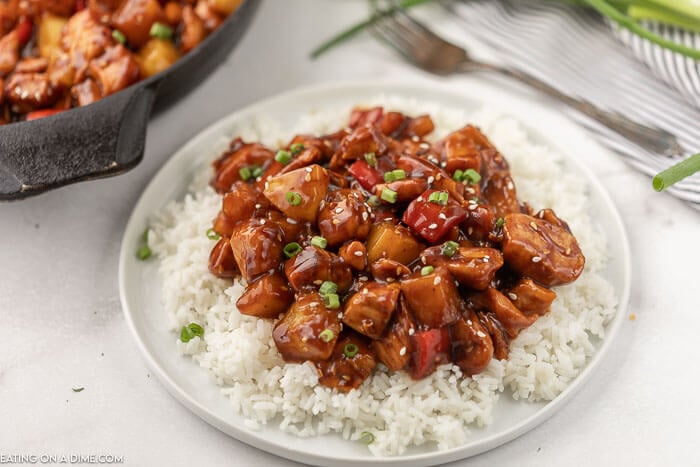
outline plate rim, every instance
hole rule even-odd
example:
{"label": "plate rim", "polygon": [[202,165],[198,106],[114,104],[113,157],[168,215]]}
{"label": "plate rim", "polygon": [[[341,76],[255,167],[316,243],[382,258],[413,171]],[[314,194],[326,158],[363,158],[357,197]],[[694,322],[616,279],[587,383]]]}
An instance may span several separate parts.
{"label": "plate rim", "polygon": [[[203,140],[238,120],[242,121],[256,114],[257,109],[273,107],[286,101],[329,92],[363,92],[368,96],[380,94],[407,96],[426,101],[439,95],[483,103],[486,99],[448,86],[436,88],[427,83],[391,80],[355,80],[313,84],[291,89],[264,99],[255,101],[212,122],[191,138],[166,161],[151,178],[131,210],[120,244],[118,275],[120,301],[127,324],[145,362],[171,396],[202,420],[235,439],[272,454],[298,462],[310,462],[316,465],[364,465],[368,463],[386,465],[430,465],[472,457],[511,441],[544,422],[568,402],[590,379],[613,344],[629,305],[631,288],[631,260],[629,238],[620,214],[608,191],[595,175],[592,169],[576,158],[567,154],[556,140],[546,136],[537,126],[524,121],[516,112],[509,111],[501,105],[502,98],[492,107],[504,115],[515,118],[522,127],[546,142],[547,147],[559,150],[566,164],[572,164],[580,170],[587,184],[596,191],[610,212],[613,222],[606,231],[615,231],[620,240],[623,281],[622,290],[616,290],[615,296],[619,299],[615,315],[606,328],[606,333],[595,353],[584,368],[564,390],[535,413],[505,430],[482,438],[477,446],[467,444],[441,451],[437,450],[421,453],[387,457],[345,458],[333,457],[271,442],[240,426],[234,426],[218,416],[191,396],[185,389],[178,385],[157,360],[146,344],[138,330],[127,298],[128,292],[125,286],[128,260],[133,253],[127,246],[132,235],[138,228],[136,214],[144,210],[146,203],[159,184],[158,180],[179,163],[196,161],[197,157],[191,155],[193,149]],[[586,141],[596,152],[612,157],[609,151],[586,135],[583,129],[561,112],[557,118],[567,131]],[[502,87],[473,83],[472,89],[508,95],[509,99],[526,104],[530,100]],[[555,118],[555,111],[549,105],[539,102],[532,112],[548,119]]]}

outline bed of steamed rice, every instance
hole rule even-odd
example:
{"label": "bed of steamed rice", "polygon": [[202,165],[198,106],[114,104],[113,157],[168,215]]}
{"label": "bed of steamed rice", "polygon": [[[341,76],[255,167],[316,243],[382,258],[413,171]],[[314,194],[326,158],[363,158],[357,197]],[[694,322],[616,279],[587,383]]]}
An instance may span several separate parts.
{"label": "bed of steamed rice", "polygon": [[[350,440],[356,440],[367,430],[375,436],[368,448],[376,455],[400,455],[408,446],[428,443],[442,450],[466,443],[470,428],[490,424],[493,409],[500,395],[533,401],[554,399],[583,369],[616,312],[614,290],[600,274],[606,263],[606,243],[603,234],[595,227],[587,210],[587,187],[581,177],[562,169],[559,155],[531,142],[516,120],[484,110],[472,114],[403,98],[382,96],[362,104],[381,105],[410,114],[430,114],[436,124],[435,139],[470,122],[479,125],[509,161],[520,199],[537,209],[551,207],[569,223],[587,259],[585,271],[575,283],[556,288],[557,296],[549,314],[540,318],[512,342],[508,361],[493,360],[484,372],[473,377],[464,377],[457,366],[445,365],[425,380],[413,381],[403,372],[392,373],[382,366],[358,389],[342,395],[319,385],[317,373],[313,364],[284,364],[271,337],[274,322],[240,315],[234,305],[244,286],[216,278],[207,271],[207,261],[212,242],[204,235],[221,206],[221,198],[206,185],[211,175],[208,166],[194,179],[188,196],[159,213],[149,234],[149,244],[160,259],[159,271],[163,282],[163,301],[176,348],[208,371],[232,404],[232,410],[243,415],[253,429],[272,422],[287,432],[306,437],[335,432]],[[243,139],[260,141],[274,147],[298,133],[323,134],[344,126],[350,111],[346,107],[320,110],[301,117],[295,127],[282,129],[270,118],[259,118],[236,131]],[[205,329],[204,339],[197,337],[184,344],[177,337],[182,326],[192,322],[200,323]],[[226,141],[212,149],[212,160]]]}

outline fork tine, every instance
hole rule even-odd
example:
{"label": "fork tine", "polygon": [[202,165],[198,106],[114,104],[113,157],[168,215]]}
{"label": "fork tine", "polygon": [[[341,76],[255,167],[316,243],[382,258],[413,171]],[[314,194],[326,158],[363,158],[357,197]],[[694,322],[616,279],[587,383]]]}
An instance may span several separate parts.
{"label": "fork tine", "polygon": [[407,59],[412,62],[415,62],[415,47],[410,41],[393,27],[389,26],[381,20],[375,23],[370,30],[374,35],[383,40]]}
{"label": "fork tine", "polygon": [[416,19],[411,15],[402,7],[397,7],[394,15],[392,15],[397,25],[401,27],[403,31],[423,41],[439,41],[444,44],[446,41],[431,30],[421,22]]}

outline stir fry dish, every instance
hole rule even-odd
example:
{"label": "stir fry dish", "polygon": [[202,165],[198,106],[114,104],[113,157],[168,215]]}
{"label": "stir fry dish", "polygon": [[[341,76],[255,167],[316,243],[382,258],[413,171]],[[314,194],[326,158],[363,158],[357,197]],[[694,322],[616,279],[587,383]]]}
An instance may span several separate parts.
{"label": "stir fry dish", "polygon": [[225,18],[237,8],[242,0],[0,0],[0,111],[0,124],[40,118],[77,106],[87,105],[164,70],[194,48],[222,23]]}
{"label": "stir fry dish", "polygon": [[585,258],[568,225],[549,208],[536,212],[518,199],[507,161],[478,128],[469,124],[433,144],[424,139],[435,128],[429,115],[411,117],[379,107],[352,111],[348,127],[324,136],[298,135],[279,151],[237,138],[214,164],[213,188],[223,196],[222,207],[211,228],[218,240],[209,257],[209,270],[216,276],[228,279],[242,278],[248,286],[236,303],[240,313],[264,319],[277,319],[272,337],[285,362],[313,362],[318,369],[320,384],[346,392],[361,385],[379,363],[394,371],[405,370],[416,380],[430,375],[438,365],[453,362],[468,376],[484,371],[492,358],[507,359],[510,341],[547,311],[557,294],[550,287],[575,281],[583,271]]}

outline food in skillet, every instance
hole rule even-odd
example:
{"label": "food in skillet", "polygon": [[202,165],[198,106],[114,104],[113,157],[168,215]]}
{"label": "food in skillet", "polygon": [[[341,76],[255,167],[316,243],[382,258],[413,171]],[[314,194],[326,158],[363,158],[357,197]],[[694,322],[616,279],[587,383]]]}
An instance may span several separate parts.
{"label": "food in skillet", "polygon": [[324,136],[298,135],[285,148],[277,151],[237,138],[214,164],[213,188],[223,195],[222,209],[211,228],[221,237],[210,253],[209,270],[227,280],[242,277],[248,286],[236,303],[240,313],[266,319],[277,319],[272,338],[286,362],[312,362],[318,367],[320,384],[343,391],[359,387],[380,362],[393,371],[407,370],[414,379],[425,378],[443,363],[453,362],[467,375],[479,374],[493,358],[506,359],[510,341],[547,311],[557,294],[550,287],[574,282],[583,271],[585,259],[567,224],[548,208],[537,212],[518,200],[507,162],[478,128],[469,125],[432,144],[423,139],[433,131],[433,122],[427,114],[413,118],[379,108],[353,111],[348,128]]}
{"label": "food in skillet", "polygon": [[222,23],[225,18],[237,8],[242,0],[0,0],[0,124],[44,117],[73,107],[87,105],[164,70],[194,48]]}

